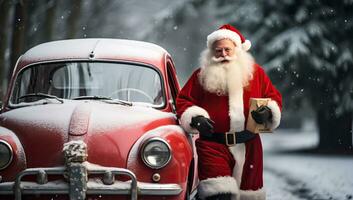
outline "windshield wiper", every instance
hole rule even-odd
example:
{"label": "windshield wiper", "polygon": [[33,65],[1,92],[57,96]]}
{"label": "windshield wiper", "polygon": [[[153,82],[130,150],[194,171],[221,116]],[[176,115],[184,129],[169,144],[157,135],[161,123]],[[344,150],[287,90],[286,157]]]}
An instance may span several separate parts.
{"label": "windshield wiper", "polygon": [[113,100],[112,98],[103,96],[81,96],[77,97],[71,99],[73,100]]}
{"label": "windshield wiper", "polygon": [[130,102],[125,101],[117,99],[114,99],[110,97],[100,96],[81,96],[77,97],[71,99],[73,100],[100,100],[106,102],[106,103],[117,104],[129,106],[132,106],[132,103]]}
{"label": "windshield wiper", "polygon": [[54,95],[51,95],[43,93],[32,93],[24,95],[23,95],[17,98],[19,99],[17,100],[29,97],[38,97],[47,98],[54,99],[60,102],[60,103],[64,103],[63,99],[60,98]]}

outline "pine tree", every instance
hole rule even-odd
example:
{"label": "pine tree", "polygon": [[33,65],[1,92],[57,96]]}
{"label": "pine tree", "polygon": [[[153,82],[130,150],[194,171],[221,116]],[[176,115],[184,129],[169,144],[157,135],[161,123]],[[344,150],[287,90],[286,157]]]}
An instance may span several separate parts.
{"label": "pine tree", "polygon": [[353,41],[349,40],[353,30],[352,12],[353,8],[353,2],[345,1],[326,1],[322,0],[310,1],[300,1],[290,0],[282,1],[272,0],[262,5],[264,21],[264,25],[258,32],[258,42],[255,50],[263,55],[267,62],[266,66],[272,66],[285,92],[288,101],[293,105],[307,100],[315,111],[320,134],[319,149],[325,151],[352,152],[352,132],[353,88],[351,81],[353,77]]}

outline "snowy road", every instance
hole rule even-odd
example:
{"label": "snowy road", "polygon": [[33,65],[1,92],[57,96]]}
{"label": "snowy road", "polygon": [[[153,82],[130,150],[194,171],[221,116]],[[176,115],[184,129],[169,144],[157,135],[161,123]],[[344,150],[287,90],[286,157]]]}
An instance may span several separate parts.
{"label": "snowy road", "polygon": [[353,157],[345,156],[325,156],[319,155],[278,153],[278,151],[312,146],[317,143],[317,134],[314,132],[308,132],[304,131],[298,134],[287,132],[283,132],[279,132],[262,136],[265,153],[264,158],[264,182],[267,193],[267,200],[345,200],[353,199]]}
{"label": "snowy road", "polygon": [[269,168],[265,168],[264,175],[265,182],[267,193],[267,199],[270,200],[289,200],[310,199],[308,195],[307,196],[308,190],[304,183],[298,180],[293,179],[284,175],[283,172],[279,172],[275,170]]}

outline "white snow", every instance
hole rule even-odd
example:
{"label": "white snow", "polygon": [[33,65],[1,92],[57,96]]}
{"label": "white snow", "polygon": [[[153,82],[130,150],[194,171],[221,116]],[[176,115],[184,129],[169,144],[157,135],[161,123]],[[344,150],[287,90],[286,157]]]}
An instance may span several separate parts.
{"label": "white snow", "polygon": [[45,99],[36,100],[38,101],[28,102],[21,102],[17,104],[13,104],[14,107],[18,107],[33,106],[37,105],[54,104],[61,104],[61,102],[55,99],[47,98],[43,98]]}
{"label": "white snow", "polygon": [[[276,175],[281,177],[290,184],[290,188],[285,188],[286,190],[291,191],[300,195],[305,195],[308,197],[342,199],[353,195],[353,169],[352,171],[353,162],[353,158],[320,156],[310,155],[280,155],[276,156],[272,155],[265,164],[265,170],[274,171]],[[307,194],[302,194],[301,190],[307,190]]]}
{"label": "white snow", "polygon": [[[91,188],[100,189],[107,189],[107,185],[104,184],[101,179],[97,178],[93,178],[88,180],[90,181],[87,183],[87,187]],[[116,188],[116,190],[123,190],[127,191],[130,190],[131,186],[131,181],[127,181],[123,182],[121,181],[117,181],[110,185],[109,184],[109,188]]]}
{"label": "white snow", "polygon": [[[152,43],[143,42],[139,41],[127,40],[121,40],[103,39],[99,39],[99,44],[98,42],[94,51],[96,58],[106,58],[110,59],[120,57],[118,58],[123,58],[127,59],[132,56],[139,55],[143,55],[144,58],[154,61],[159,59],[163,57],[162,53],[166,51],[161,47]],[[124,49],[123,51],[120,49]]]}
{"label": "white snow", "polygon": [[[73,58],[81,58],[84,56],[83,55],[88,57],[89,53],[93,50],[98,40],[94,39],[88,39],[86,40],[67,40],[57,41],[46,43],[41,44],[29,50],[23,55],[22,59],[32,61],[32,60],[37,61],[39,61],[45,59],[50,59]],[[70,53],[68,56],[68,49]]]}
{"label": "white snow", "polygon": [[97,134],[104,133],[111,130],[116,129],[125,128],[123,129],[134,128],[138,124],[141,128],[145,124],[151,123],[151,121],[166,118],[174,118],[173,114],[162,112],[150,107],[136,106],[131,107],[127,106],[107,104],[103,103],[96,102],[90,102],[99,105],[92,107],[92,112],[90,120],[91,123],[89,128],[89,132]]}
{"label": "white snow", "polygon": [[283,43],[284,45],[287,41],[289,45],[288,50],[289,51],[283,52],[289,54],[289,56],[294,56],[300,54],[306,54],[310,52],[311,51],[307,48],[306,43],[308,43],[309,39],[309,37],[307,33],[298,28],[292,28],[280,34],[276,37],[271,40],[267,49],[272,52],[280,50],[282,50],[284,47]]}
{"label": "white snow", "polygon": [[117,169],[114,167],[107,167],[92,163],[91,163],[87,161],[85,161],[84,163],[83,161],[83,165],[89,170],[93,170],[92,171],[96,170],[100,170],[105,169],[107,171],[112,171]]}
{"label": "white snow", "polygon": [[[33,129],[39,129],[44,128],[50,131],[54,134],[58,134],[62,139],[62,141],[67,141],[68,125],[70,121],[72,112],[75,107],[75,103],[65,102],[65,106],[61,106],[64,104],[51,104],[31,106],[15,109],[2,114],[2,120],[5,125],[9,121],[9,123],[14,122],[20,126],[26,127],[30,127]],[[42,132],[33,132],[33,134],[37,134],[42,134]],[[35,135],[32,137],[36,137]],[[34,114],[39,113],[41,114]]]}
{"label": "white snow", "polygon": [[267,200],[280,200],[284,199],[289,200],[312,199],[352,199],[353,195],[353,157],[345,156],[333,156],[309,154],[289,153],[285,153],[282,151],[312,147],[316,145],[318,141],[317,131],[314,129],[306,129],[302,130],[279,130],[272,134],[263,134],[262,138],[264,149],[264,183],[267,190]]}
{"label": "white snow", "polygon": [[89,124],[91,109],[90,105],[87,103],[81,103],[83,104],[79,104],[75,109],[71,117],[70,125],[69,130],[70,134],[75,135],[83,135],[87,132],[87,128]]}
{"label": "white snow", "polygon": [[86,143],[85,143],[81,140],[76,140],[72,141],[65,143],[63,148],[63,152],[65,152],[66,159],[67,158],[75,158],[79,157],[83,158],[84,156],[86,159],[87,155],[87,147]]}
{"label": "white snow", "polygon": [[339,65],[343,65],[343,63],[352,63],[353,59],[352,52],[348,49],[344,49],[342,52],[342,53],[337,61],[338,66]]}

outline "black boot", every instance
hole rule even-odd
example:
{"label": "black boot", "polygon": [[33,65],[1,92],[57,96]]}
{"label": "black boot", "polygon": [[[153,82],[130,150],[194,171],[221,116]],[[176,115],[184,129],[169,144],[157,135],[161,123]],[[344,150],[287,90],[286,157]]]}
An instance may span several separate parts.
{"label": "black boot", "polygon": [[206,199],[204,200],[231,200],[231,198],[232,194],[228,193],[224,193],[226,194],[219,194],[212,196],[206,197]]}

